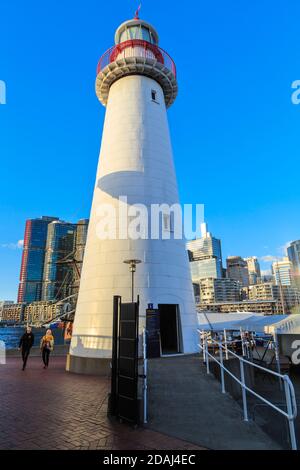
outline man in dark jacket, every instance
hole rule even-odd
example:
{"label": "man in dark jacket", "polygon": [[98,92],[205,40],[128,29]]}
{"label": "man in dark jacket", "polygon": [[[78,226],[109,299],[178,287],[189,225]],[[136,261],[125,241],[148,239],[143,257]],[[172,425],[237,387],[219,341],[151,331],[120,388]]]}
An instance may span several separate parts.
{"label": "man in dark jacket", "polygon": [[34,342],[34,335],[33,335],[31,327],[27,326],[26,331],[22,336],[19,343],[19,347],[22,351],[23,366],[22,369],[24,371],[26,367],[27,360],[30,353],[31,347],[33,346]]}

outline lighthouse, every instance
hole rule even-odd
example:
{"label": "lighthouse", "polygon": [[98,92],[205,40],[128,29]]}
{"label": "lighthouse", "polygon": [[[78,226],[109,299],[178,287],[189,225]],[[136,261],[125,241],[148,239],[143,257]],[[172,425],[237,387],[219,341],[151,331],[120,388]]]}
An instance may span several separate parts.
{"label": "lighthouse", "polygon": [[[68,370],[79,373],[99,373],[106,370],[112,355],[112,337],[113,295],[121,295],[124,302],[130,302],[132,290],[131,277],[126,260],[140,260],[136,267],[134,286],[134,297],[139,296],[140,330],[144,327],[147,307],[152,306],[160,312],[162,354],[186,354],[197,352],[197,317],[188,258],[185,248],[185,240],[174,236],[174,218],[164,208],[161,213],[161,229],[158,236],[151,233],[131,236],[125,229],[132,220],[131,208],[141,206],[148,210],[146,218],[150,227],[152,207],[169,207],[180,205],[168,123],[167,110],[174,102],[178,91],[176,67],[174,61],[159,45],[159,37],[155,28],[136,14],[135,18],[120,25],[115,34],[115,45],[102,56],[97,67],[96,86],[97,97],[106,108],[106,112],[86,245],[70,350]],[[103,236],[102,223],[105,210],[107,220],[113,228],[109,236]]]}

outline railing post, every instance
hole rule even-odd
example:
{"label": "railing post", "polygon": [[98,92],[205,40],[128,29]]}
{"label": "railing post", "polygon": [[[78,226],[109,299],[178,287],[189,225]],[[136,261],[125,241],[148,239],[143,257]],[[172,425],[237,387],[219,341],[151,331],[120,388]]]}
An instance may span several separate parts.
{"label": "railing post", "polygon": [[148,423],[147,422],[147,359],[146,340],[146,331],[144,328],[143,333],[143,349],[144,365],[143,372],[144,378],[143,382],[144,394],[144,424]]}
{"label": "railing post", "polygon": [[228,359],[228,349],[227,340],[227,336],[226,329],[224,329],[224,339],[225,351],[225,355],[227,361]]}
{"label": "railing post", "polygon": [[240,333],[242,348],[242,353],[243,357],[246,355],[245,352],[244,337],[242,329],[242,327],[240,327]]}
{"label": "railing post", "polygon": [[240,366],[240,373],[242,385],[241,384],[242,390],[243,408],[244,417],[244,421],[248,421],[248,420],[247,399],[245,387],[245,380],[244,367],[244,363],[242,358],[239,358]]}
{"label": "railing post", "polygon": [[209,363],[208,346],[207,337],[205,337],[205,348],[206,364],[207,374],[211,373],[210,372]]}
{"label": "railing post", "polygon": [[221,385],[223,395],[225,392],[226,394],[225,385],[224,371],[223,364],[223,356],[222,345],[222,341],[219,341],[219,348],[220,364]]}
{"label": "railing post", "polygon": [[292,450],[297,450],[297,446],[295,432],[294,420],[291,399],[290,391],[288,382],[285,379],[284,382],[285,396],[286,398],[287,412],[289,416],[288,419],[289,426],[289,430],[291,445]]}
{"label": "railing post", "polygon": [[206,359],[205,342],[205,333],[203,329],[200,337],[200,343],[202,346],[203,362],[204,364]]}
{"label": "railing post", "polygon": [[[278,337],[276,330],[275,329],[274,338],[274,342],[275,356],[277,368],[277,371],[280,375],[281,373],[281,369],[279,352]],[[279,378],[279,382],[280,390],[282,390],[282,381],[280,377]]]}

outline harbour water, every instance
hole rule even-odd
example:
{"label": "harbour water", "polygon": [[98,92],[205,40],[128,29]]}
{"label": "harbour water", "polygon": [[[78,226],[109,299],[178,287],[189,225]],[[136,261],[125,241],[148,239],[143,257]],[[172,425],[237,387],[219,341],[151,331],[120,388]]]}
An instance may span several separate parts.
{"label": "harbour water", "polygon": [[[26,328],[17,326],[15,327],[0,327],[0,341],[4,341],[5,345],[6,345],[6,349],[11,349],[18,348],[19,342],[21,337]],[[33,328],[32,330],[35,338],[34,343],[34,347],[39,347],[41,338],[46,332],[46,328]],[[64,335],[62,329],[56,328],[57,329],[52,329],[52,333],[54,337],[55,343],[57,345],[64,345]]]}

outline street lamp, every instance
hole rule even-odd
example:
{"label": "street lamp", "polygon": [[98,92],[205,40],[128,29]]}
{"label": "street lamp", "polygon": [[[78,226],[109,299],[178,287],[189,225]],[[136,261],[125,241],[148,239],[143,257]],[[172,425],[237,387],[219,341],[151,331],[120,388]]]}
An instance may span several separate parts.
{"label": "street lamp", "polygon": [[130,260],[125,260],[123,261],[124,263],[129,265],[129,270],[131,273],[131,288],[132,298],[132,302],[134,302],[134,274],[136,271],[136,265],[141,263],[143,261],[136,259],[128,259]]}

